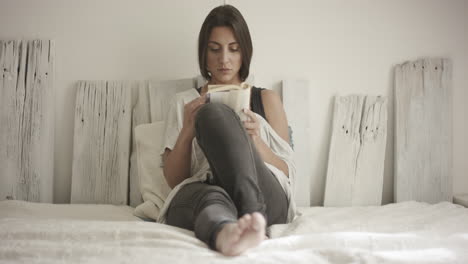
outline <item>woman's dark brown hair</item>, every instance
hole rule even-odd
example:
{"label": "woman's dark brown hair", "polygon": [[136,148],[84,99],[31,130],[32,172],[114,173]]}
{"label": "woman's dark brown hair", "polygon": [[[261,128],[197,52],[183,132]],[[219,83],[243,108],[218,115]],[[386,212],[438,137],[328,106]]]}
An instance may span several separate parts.
{"label": "woman's dark brown hair", "polygon": [[213,9],[208,15],[203,23],[199,34],[198,45],[198,49],[199,65],[202,76],[208,81],[212,77],[208,74],[206,57],[209,38],[213,27],[224,26],[230,27],[233,31],[236,39],[239,44],[242,58],[242,64],[239,72],[240,78],[243,82],[248,78],[250,65],[253,50],[251,38],[247,24],[239,10],[231,5],[223,5]]}

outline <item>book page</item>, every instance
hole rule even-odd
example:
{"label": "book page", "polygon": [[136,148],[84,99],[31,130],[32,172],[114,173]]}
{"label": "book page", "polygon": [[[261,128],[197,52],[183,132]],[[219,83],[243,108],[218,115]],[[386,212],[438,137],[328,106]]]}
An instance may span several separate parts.
{"label": "book page", "polygon": [[251,91],[250,87],[246,89],[240,89],[224,91],[210,92],[209,90],[210,98],[210,102],[215,103],[221,103],[227,105],[237,113],[242,121],[247,120],[247,116],[242,110],[250,107],[250,95]]}
{"label": "book page", "polygon": [[235,90],[250,89],[250,85],[244,82],[239,85],[232,84],[224,85],[208,85],[208,93],[222,91]]}

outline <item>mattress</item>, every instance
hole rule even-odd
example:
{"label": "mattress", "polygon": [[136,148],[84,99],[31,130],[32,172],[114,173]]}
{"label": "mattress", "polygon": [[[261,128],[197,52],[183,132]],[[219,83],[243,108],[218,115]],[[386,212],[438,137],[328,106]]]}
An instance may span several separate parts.
{"label": "mattress", "polygon": [[131,207],[106,205],[56,205],[11,201],[2,201],[0,205],[0,262],[11,263],[188,263],[196,264],[201,263],[468,263],[468,209],[461,206],[446,202],[433,205],[416,202],[406,202],[381,206],[333,208],[315,207],[299,208],[300,215],[291,224],[275,225],[270,228],[271,239],[266,240],[257,247],[237,257],[226,257],[207,248],[205,244],[195,238],[193,232],[157,223],[141,221],[133,216]]}
{"label": "mattress", "polygon": [[125,205],[119,206],[115,205],[99,204],[60,204],[38,203],[14,200],[6,200],[4,201],[0,201],[0,219],[11,218],[33,218],[38,220],[41,219],[62,219],[85,220],[119,221],[142,221],[141,219],[133,215],[134,208]]}

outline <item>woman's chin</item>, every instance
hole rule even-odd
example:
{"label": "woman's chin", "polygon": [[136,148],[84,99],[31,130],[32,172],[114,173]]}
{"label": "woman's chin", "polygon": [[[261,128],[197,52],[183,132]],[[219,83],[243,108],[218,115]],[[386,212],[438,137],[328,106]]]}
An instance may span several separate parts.
{"label": "woman's chin", "polygon": [[221,84],[230,84],[235,83],[235,78],[234,78],[231,76],[220,76],[214,80],[216,83]]}

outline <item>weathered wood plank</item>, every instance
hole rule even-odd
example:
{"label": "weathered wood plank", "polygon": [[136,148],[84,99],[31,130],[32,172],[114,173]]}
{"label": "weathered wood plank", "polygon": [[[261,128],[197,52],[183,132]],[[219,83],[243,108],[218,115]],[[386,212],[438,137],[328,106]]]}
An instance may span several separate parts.
{"label": "weathered wood plank", "polygon": [[432,203],[443,201],[452,201],[452,114],[452,90],[451,83],[452,67],[449,59],[434,59],[428,58],[406,63],[396,66],[395,71],[395,171],[394,194],[396,202],[411,200]]}
{"label": "weathered wood plank", "polygon": [[361,146],[357,161],[355,180],[353,187],[353,193],[351,205],[367,206],[368,205],[382,205],[382,200],[384,173],[385,155],[387,136],[387,120],[388,106],[386,97],[378,96],[366,96],[364,105],[360,131],[361,141]]}
{"label": "weathered wood plank", "polygon": [[7,198],[39,202],[52,202],[53,196],[54,127],[54,42],[49,40],[39,40],[25,41],[0,41],[0,124],[0,191],[0,201]]}
{"label": "weathered wood plank", "polygon": [[324,206],[381,205],[383,183],[384,161],[386,142],[387,104],[387,99],[379,96],[350,95],[350,96],[339,96],[335,98],[335,104],[327,176]]}
{"label": "weathered wood plank", "polygon": [[151,85],[149,94],[150,98],[151,118],[152,122],[160,121],[164,121],[166,117],[167,112],[171,102],[171,98],[177,93],[190,89],[194,88],[195,83],[194,78],[185,78],[187,79],[171,80],[166,80],[162,81],[156,80],[151,81]]}
{"label": "weathered wood plank", "polygon": [[364,96],[360,95],[352,95],[348,96],[336,96],[334,105],[332,133],[329,153],[325,192],[324,202],[324,206],[340,206],[343,202],[351,204],[353,194],[352,190],[355,176],[357,158],[360,148],[360,135],[359,131],[360,127],[362,108],[364,101]]}
{"label": "weathered wood plank", "polygon": [[[137,125],[151,122],[151,115],[161,121],[165,116],[169,102],[168,98],[178,92],[193,88],[194,79],[181,79],[183,80],[159,81],[114,82],[114,86],[118,84],[124,86],[125,91],[120,90],[117,94],[108,92],[104,94],[106,82],[81,82],[77,97],[76,112],[76,121],[82,129],[75,132],[75,140],[88,142],[91,138],[106,143],[105,139],[111,139],[116,137],[116,127],[111,129],[102,125],[109,119],[119,120],[118,129],[123,130],[131,129],[131,134],[126,135],[131,144],[129,160],[127,160],[128,167],[124,166],[124,158],[117,160],[110,157],[113,153],[104,146],[96,142],[88,145],[87,150],[80,150],[80,160],[74,156],[73,169],[75,175],[79,171],[81,176],[72,177],[72,202],[103,203],[123,204],[123,197],[127,195],[127,191],[124,186],[128,186],[128,201],[131,206],[137,206],[142,202],[136,160],[136,149],[134,135],[134,129]],[[129,105],[131,114],[128,120],[117,111],[107,111],[107,120],[97,114],[110,105],[116,106],[123,103],[126,110]],[[91,123],[86,125],[79,121],[81,115],[87,115]],[[91,154],[105,152],[101,156],[92,158]],[[94,175],[91,179],[87,176],[89,181],[83,181],[84,175]],[[118,171],[112,169],[117,163],[122,168]],[[107,174],[111,174],[117,176],[112,179]],[[100,185],[96,186],[95,181],[100,181]],[[88,89],[92,89],[88,94],[84,94]],[[127,145],[121,145],[122,148],[127,149]],[[100,102],[97,107],[95,101]],[[80,89],[83,90],[80,95]],[[86,109],[86,113],[82,112]]]}
{"label": "weathered wood plank", "polygon": [[74,145],[71,203],[86,203],[127,204],[129,191],[128,186],[131,134],[131,83],[119,81],[80,81],[78,85],[75,114]]}
{"label": "weathered wood plank", "polygon": [[287,117],[289,126],[291,127],[292,131],[294,147],[294,158],[296,165],[296,174],[294,190],[295,194],[294,200],[298,206],[310,206],[310,194],[312,171],[312,165],[310,160],[312,147],[310,133],[312,132],[311,125],[311,116],[308,110],[310,105],[309,94],[309,82],[305,80],[282,80],[282,93],[283,103]]}
{"label": "weathered wood plank", "polygon": [[138,172],[136,147],[135,134],[135,127],[142,124],[150,123],[151,119],[150,112],[150,108],[149,93],[150,85],[149,81],[137,81],[132,83],[131,91],[132,99],[132,118],[131,141],[132,139],[130,162],[129,187],[129,205],[133,207],[137,206],[143,202],[142,196],[140,191],[139,182]]}

